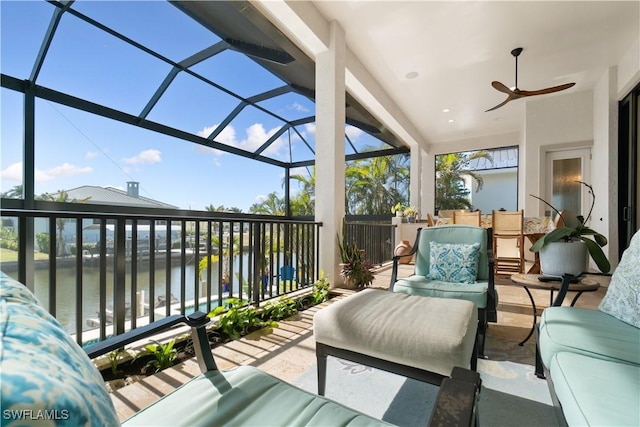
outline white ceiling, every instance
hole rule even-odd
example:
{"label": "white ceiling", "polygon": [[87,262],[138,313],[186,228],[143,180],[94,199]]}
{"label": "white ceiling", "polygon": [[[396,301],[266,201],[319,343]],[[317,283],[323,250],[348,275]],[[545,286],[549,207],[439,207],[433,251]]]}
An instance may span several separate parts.
{"label": "white ceiling", "polygon": [[[514,1],[508,2],[486,1],[341,1],[313,1],[314,5],[328,21],[337,20],[345,31],[347,45],[417,129],[425,143],[436,143],[519,130],[524,122],[524,102],[571,92],[591,90],[608,67],[616,65],[640,36],[640,1],[611,2],[575,1]],[[574,87],[563,92],[515,100],[492,112],[484,111],[504,101],[506,95],[491,88],[491,81],[497,80],[512,88],[515,82],[515,63],[510,51],[517,47],[525,48],[519,59],[518,85],[521,90],[535,90],[570,82],[577,82]],[[407,73],[418,72],[417,78],[407,79]],[[450,113],[442,113],[445,108],[451,109]]]}

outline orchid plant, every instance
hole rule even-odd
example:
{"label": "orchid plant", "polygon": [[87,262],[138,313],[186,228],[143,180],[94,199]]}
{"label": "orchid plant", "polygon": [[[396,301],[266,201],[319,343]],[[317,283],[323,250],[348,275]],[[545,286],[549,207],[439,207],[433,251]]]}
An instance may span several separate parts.
{"label": "orchid plant", "polygon": [[567,222],[561,212],[549,203],[538,196],[530,195],[539,200],[552,209],[562,218],[563,225],[551,231],[542,237],[532,245],[530,251],[537,252],[546,245],[552,242],[565,241],[573,241],[582,240],[587,246],[590,255],[602,273],[608,273],[611,267],[609,262],[602,249],[608,242],[606,237],[592,229],[586,226],[591,216],[595,202],[595,196],[592,186],[582,181],[575,181],[587,187],[589,193],[592,197],[592,201],[590,209],[586,218],[581,215],[576,216],[578,225],[574,227],[566,226]]}

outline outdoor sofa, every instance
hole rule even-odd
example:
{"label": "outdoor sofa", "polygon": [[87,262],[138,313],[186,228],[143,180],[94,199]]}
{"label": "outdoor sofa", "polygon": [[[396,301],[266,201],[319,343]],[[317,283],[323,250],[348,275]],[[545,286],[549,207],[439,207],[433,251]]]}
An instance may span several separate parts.
{"label": "outdoor sofa", "polygon": [[[0,401],[2,405],[2,425],[83,425],[108,426],[121,425],[100,373],[90,359],[107,353],[181,323],[190,325],[201,374],[123,422],[122,425],[215,426],[225,425],[296,426],[311,425],[330,426],[389,425],[383,421],[373,418],[328,399],[302,390],[250,366],[243,366],[227,371],[218,371],[206,336],[205,325],[210,321],[203,312],[187,316],[172,316],[99,343],[84,350],[76,344],[55,318],[46,311],[26,287],[0,272]],[[476,373],[463,369],[457,369],[442,384],[430,420],[430,425],[473,425],[480,384]],[[460,405],[466,398],[469,405]]]}
{"label": "outdoor sofa", "polygon": [[543,311],[538,329],[536,373],[546,377],[559,420],[563,425],[618,426],[640,426],[640,232],[637,231],[613,275],[605,296],[601,302],[598,310],[561,306],[564,295],[570,282],[570,276],[565,276],[559,295],[552,306]]}

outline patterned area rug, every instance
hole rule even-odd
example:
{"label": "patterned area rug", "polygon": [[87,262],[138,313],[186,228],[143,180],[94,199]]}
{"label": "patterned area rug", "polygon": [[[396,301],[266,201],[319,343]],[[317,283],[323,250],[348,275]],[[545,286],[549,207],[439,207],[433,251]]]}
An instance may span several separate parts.
{"label": "patterned area rug", "polygon": [[[483,383],[478,409],[480,426],[558,426],[546,382],[535,377],[533,364],[535,347],[528,343],[521,347],[515,342],[496,337],[489,336],[487,344],[487,359],[479,361],[478,367]],[[400,426],[413,426],[426,425],[438,391],[438,387],[351,362],[329,357],[328,362],[326,396],[347,406],[369,415]],[[291,382],[300,388],[317,393],[316,365]]]}

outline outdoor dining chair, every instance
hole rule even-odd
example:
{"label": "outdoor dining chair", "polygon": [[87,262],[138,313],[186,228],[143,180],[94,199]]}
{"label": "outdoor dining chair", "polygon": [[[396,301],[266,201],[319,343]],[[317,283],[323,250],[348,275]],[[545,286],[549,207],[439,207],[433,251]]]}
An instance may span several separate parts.
{"label": "outdoor dining chair", "polygon": [[503,276],[518,273],[524,273],[524,219],[523,210],[515,211],[499,211],[493,210],[492,217],[492,226],[494,269],[494,274]]}
{"label": "outdoor dining chair", "polygon": [[453,223],[456,224],[470,225],[477,226],[481,226],[481,212],[478,210],[473,212],[461,211],[453,211]]}

